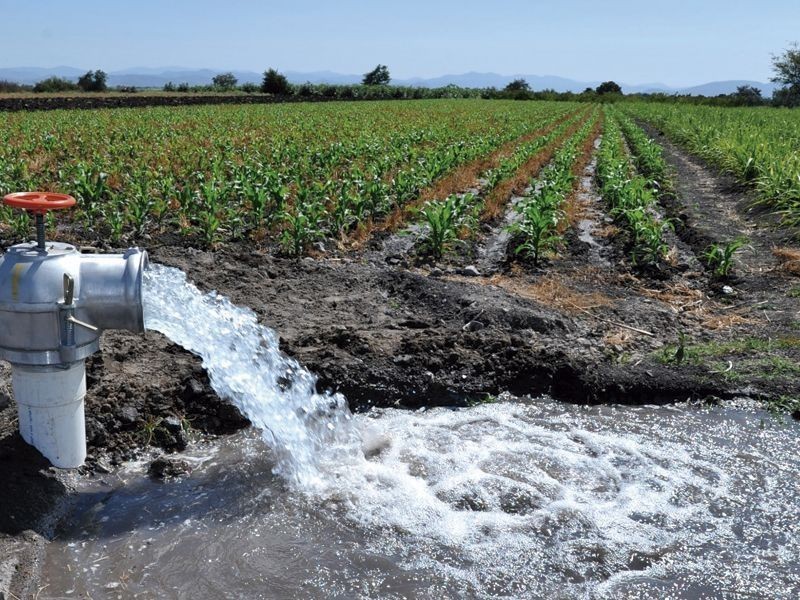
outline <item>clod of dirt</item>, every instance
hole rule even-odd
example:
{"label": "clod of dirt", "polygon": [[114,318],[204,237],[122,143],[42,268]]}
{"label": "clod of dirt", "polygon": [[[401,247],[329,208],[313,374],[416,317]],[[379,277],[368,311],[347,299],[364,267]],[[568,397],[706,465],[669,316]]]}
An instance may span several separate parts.
{"label": "clod of dirt", "polygon": [[163,420],[154,432],[155,443],[160,447],[169,450],[181,451],[185,449],[190,441],[182,423],[177,417],[169,416]]}
{"label": "clod of dirt", "polygon": [[184,460],[172,457],[167,457],[162,455],[151,462],[148,471],[153,478],[163,480],[180,477],[191,473],[191,468],[188,462]]}

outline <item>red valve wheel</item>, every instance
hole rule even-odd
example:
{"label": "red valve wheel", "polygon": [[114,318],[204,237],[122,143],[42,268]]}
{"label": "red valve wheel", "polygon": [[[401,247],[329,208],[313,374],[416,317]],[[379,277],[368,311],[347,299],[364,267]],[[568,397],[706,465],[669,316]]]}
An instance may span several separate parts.
{"label": "red valve wheel", "polygon": [[43,214],[50,210],[65,209],[73,206],[77,203],[74,198],[65,194],[46,192],[19,192],[6,195],[3,199],[4,204],[17,208],[20,208],[38,214]]}

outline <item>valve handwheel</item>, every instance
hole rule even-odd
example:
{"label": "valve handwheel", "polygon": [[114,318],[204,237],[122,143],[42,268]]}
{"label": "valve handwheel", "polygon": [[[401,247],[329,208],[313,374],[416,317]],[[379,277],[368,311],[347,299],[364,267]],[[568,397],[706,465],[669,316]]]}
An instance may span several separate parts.
{"label": "valve handwheel", "polygon": [[16,208],[20,208],[38,214],[43,214],[50,210],[65,209],[73,206],[77,203],[73,197],[65,194],[46,192],[16,192],[4,196],[3,201],[5,204]]}
{"label": "valve handwheel", "polygon": [[3,203],[9,206],[29,211],[35,215],[37,234],[37,249],[46,252],[44,215],[49,211],[69,208],[76,204],[75,199],[69,195],[49,192],[16,192],[4,196]]}

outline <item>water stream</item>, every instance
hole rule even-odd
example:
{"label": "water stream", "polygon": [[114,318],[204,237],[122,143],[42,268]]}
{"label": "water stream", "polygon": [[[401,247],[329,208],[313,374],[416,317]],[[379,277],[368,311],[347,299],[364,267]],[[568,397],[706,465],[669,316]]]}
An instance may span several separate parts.
{"label": "water stream", "polygon": [[77,509],[48,550],[42,597],[199,598],[672,598],[796,597],[800,590],[800,424],[772,418],[746,402],[711,408],[684,404],[663,407],[571,406],[547,398],[512,399],[461,410],[441,408],[416,412],[388,409],[352,416],[340,397],[313,394],[313,377],[298,364],[280,355],[274,334],[258,325],[253,314],[214,294],[202,295],[177,270],[155,267],[148,278],[147,324],[202,356],[216,390],[233,400],[258,427],[213,443],[195,444],[183,457],[195,466],[191,476],[165,484],[146,477],[146,461],[129,465],[120,473],[83,482]]}

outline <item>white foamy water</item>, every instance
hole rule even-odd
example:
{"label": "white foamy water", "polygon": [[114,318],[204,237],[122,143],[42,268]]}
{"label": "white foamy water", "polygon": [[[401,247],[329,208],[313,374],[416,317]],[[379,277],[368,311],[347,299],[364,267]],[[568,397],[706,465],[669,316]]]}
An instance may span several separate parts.
{"label": "white foamy water", "polygon": [[341,398],[315,395],[311,375],[279,353],[275,335],[257,324],[255,316],[218,296],[201,294],[176,270],[156,267],[147,280],[148,306],[147,323],[202,356],[216,391],[232,399],[265,434],[241,433],[187,453],[196,468],[189,477],[166,485],[148,480],[141,465],[121,474],[121,483],[87,482],[73,520],[50,546],[45,573],[45,597],[304,598],[794,598],[800,595],[800,425],[775,419],[748,403],[719,407],[680,405],[663,407],[573,406],[545,398],[523,401],[517,399],[460,410],[441,408],[415,412],[387,409],[351,416]]}
{"label": "white foamy water", "polygon": [[275,472],[304,489],[313,489],[322,483],[320,476],[320,460],[346,460],[358,447],[357,431],[351,425],[352,416],[342,395],[316,394],[315,378],[301,365],[280,352],[277,337],[273,331],[259,324],[254,311],[233,305],[228,299],[214,292],[204,294],[188,281],[184,273],[178,269],[152,264],[144,276],[143,287],[145,328],[162,332],[173,341],[201,357],[212,386],[219,396],[232,402],[260,430],[277,457]]}
{"label": "white foamy water", "polygon": [[465,410],[435,409],[427,412],[377,411],[371,416],[389,441],[385,450],[361,471],[350,471],[347,481],[339,481],[346,513],[368,531],[382,531],[374,545],[383,554],[400,556],[408,568],[432,570],[457,583],[459,590],[481,596],[541,597],[736,597],[794,597],[800,590],[800,485],[795,474],[800,466],[800,441],[797,423],[762,419],[757,413],[687,407],[569,407],[549,400],[486,405]]}

